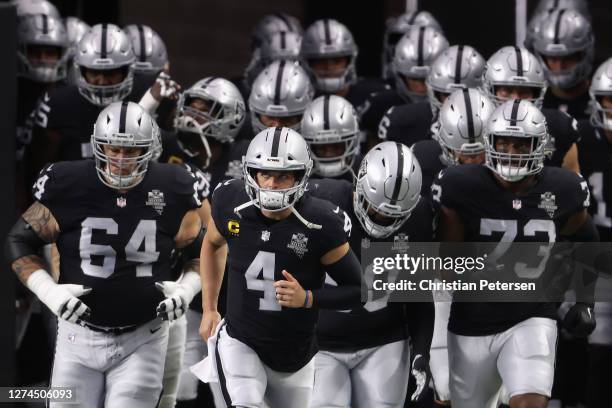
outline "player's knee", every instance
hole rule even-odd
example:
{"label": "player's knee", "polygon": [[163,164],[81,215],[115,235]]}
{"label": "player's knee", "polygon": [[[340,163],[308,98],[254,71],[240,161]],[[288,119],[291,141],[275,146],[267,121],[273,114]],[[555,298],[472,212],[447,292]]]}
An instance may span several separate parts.
{"label": "player's knee", "polygon": [[525,394],[513,396],[510,400],[510,408],[546,408],[548,405],[548,398],[545,396],[537,394]]}

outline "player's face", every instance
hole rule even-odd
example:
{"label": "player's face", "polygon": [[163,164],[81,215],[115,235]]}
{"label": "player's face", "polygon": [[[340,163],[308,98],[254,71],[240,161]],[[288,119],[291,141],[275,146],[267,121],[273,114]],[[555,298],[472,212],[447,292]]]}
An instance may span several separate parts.
{"label": "player's face", "polygon": [[110,172],[115,175],[128,176],[136,169],[137,164],[135,159],[143,153],[143,150],[140,148],[105,145],[103,148],[104,152],[109,158],[109,162]]}
{"label": "player's face", "polygon": [[331,158],[338,157],[344,154],[346,147],[344,141],[339,143],[326,144],[316,145],[311,146],[314,153],[317,157],[324,158]]}
{"label": "player's face", "polygon": [[578,52],[568,56],[558,57],[543,57],[549,69],[553,72],[560,72],[572,69],[582,60],[583,56],[583,52]]}
{"label": "player's face", "polygon": [[259,116],[260,120],[265,126],[270,127],[291,127],[298,124],[302,120],[302,115],[296,115],[284,117],[276,117],[260,114]]}
{"label": "player's face", "polygon": [[29,45],[26,51],[27,55],[27,59],[34,64],[52,64],[57,62],[61,57],[61,48],[59,47],[43,45]]}
{"label": "player's face", "polygon": [[[199,98],[194,98],[189,101],[188,106],[198,111],[205,113],[209,113],[211,108],[212,103],[203,99]],[[197,122],[201,125],[207,122],[206,116],[200,115],[192,115]],[[189,115],[189,112],[185,113]]]}
{"label": "player's face", "polygon": [[308,61],[310,66],[315,72],[319,76],[325,78],[332,78],[337,77],[343,74],[347,67],[349,63],[349,57],[335,57],[331,58],[323,58],[311,59]]}
{"label": "player's face", "polygon": [[536,96],[536,92],[532,87],[512,86],[505,86],[504,85],[495,87],[495,92],[496,96],[500,98],[505,100],[512,99],[532,99]]}
{"label": "player's face", "polygon": [[86,80],[89,84],[99,86],[117,85],[123,81],[125,77],[125,71],[123,68],[107,70],[92,70],[94,69],[83,68],[83,73]]}
{"label": "player's face", "polygon": [[259,170],[256,174],[256,181],[261,188],[266,189],[277,190],[286,189],[290,188],[294,186],[296,181],[294,173],[289,171],[271,171]]}
{"label": "player's face", "polygon": [[530,154],[532,151],[532,138],[502,137],[496,137],[495,144],[495,149],[497,152],[511,154]]}
{"label": "player's face", "polygon": [[609,110],[609,111],[605,113],[608,118],[612,118],[612,96],[606,95],[601,97],[600,98],[600,103],[603,108],[607,110]]}
{"label": "player's face", "polygon": [[409,91],[413,92],[419,95],[426,95],[427,91],[427,89],[426,84],[424,79],[411,78],[404,76],[403,75],[403,79]]}
{"label": "player's face", "polygon": [[455,153],[455,156],[459,164],[483,164],[485,161],[485,155],[484,150],[483,152],[476,154],[467,154]]}

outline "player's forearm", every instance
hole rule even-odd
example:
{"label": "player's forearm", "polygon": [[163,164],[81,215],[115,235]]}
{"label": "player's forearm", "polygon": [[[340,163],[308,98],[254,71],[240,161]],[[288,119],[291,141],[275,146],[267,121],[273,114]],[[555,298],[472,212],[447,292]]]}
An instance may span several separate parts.
{"label": "player's forearm", "polygon": [[406,306],[408,325],[412,345],[413,345],[414,354],[420,354],[423,356],[429,356],[429,352],[431,345],[433,335],[435,315],[435,310],[433,302],[416,302],[412,303],[407,303]]}
{"label": "player's forearm", "polygon": [[354,253],[350,251],[341,259],[333,264],[325,266],[326,271],[334,280],[338,286],[332,286],[326,285],[321,288],[312,290],[313,306],[324,309],[350,309],[361,305],[361,282],[362,278],[361,271],[361,266]]}
{"label": "player's forearm", "polygon": [[29,255],[18,259],[13,262],[11,266],[12,270],[16,273],[19,279],[23,284],[27,286],[26,284],[29,277],[37,270],[46,269],[46,265],[43,259],[36,255]]}
{"label": "player's forearm", "polygon": [[202,284],[202,307],[204,312],[209,311],[216,311],[217,307],[219,294],[223,278],[227,253],[227,245],[215,246],[206,240],[204,240],[201,253],[200,262],[200,273]]}

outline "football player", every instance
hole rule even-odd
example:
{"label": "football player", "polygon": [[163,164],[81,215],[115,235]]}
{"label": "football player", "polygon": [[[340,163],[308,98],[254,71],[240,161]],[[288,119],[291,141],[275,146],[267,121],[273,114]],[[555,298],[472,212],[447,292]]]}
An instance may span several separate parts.
{"label": "football player", "polygon": [[311,149],[314,163],[312,178],[336,178],[346,180],[353,184],[361,159],[358,140],[359,126],[357,115],[352,105],[344,98],[334,95],[324,95],[317,98],[307,107],[301,122],[301,133]]}
{"label": "football player", "polygon": [[158,75],[162,71],[169,73],[170,68],[165,44],[160,36],[151,27],[140,24],[134,24],[123,27],[124,31],[131,41],[133,51],[136,57],[134,68],[135,73],[142,72]]}
{"label": "football player", "polygon": [[[490,117],[485,132],[485,166],[470,164],[446,168],[432,186],[432,198],[439,205],[438,234],[441,241],[460,242],[556,242],[559,236],[571,241],[587,242],[598,240],[597,230],[587,212],[589,193],[586,182],[578,174],[561,168],[543,167],[548,136],[545,116],[531,103],[524,100],[510,100],[498,107]],[[474,303],[457,301],[455,292],[448,327],[448,343],[451,399],[453,407],[495,407],[502,383],[510,399],[510,407],[546,407],[552,389],[557,334],[556,305],[552,303]],[[577,303],[571,309],[564,325],[568,331],[575,333],[592,331],[594,327],[593,304]],[[544,260],[536,267],[527,266],[520,272],[540,277],[550,252],[543,253]]]}
{"label": "football player", "polygon": [[[181,316],[199,288],[199,249],[203,235],[201,223],[196,211],[200,204],[195,187],[196,181],[193,175],[180,167],[151,162],[154,140],[160,130],[148,113],[135,103],[118,102],[110,105],[101,112],[95,124],[91,141],[95,159],[50,164],[42,170],[33,192],[37,200],[14,226],[7,239],[6,254],[19,278],[59,319],[51,386],[72,387],[78,393],[80,406],[118,406],[151,407],[157,403],[161,391],[168,326],[160,320],[173,320]],[[57,241],[61,259],[59,284],[50,276],[38,253],[43,244]],[[179,247],[188,255],[184,273],[176,283],[169,280],[171,251]],[[163,290],[166,300],[156,286]],[[50,406],[64,406],[52,402]]]}
{"label": "football player", "polygon": [[379,123],[377,136],[381,140],[397,141],[411,147],[416,141],[429,139],[431,135],[430,129],[438,114],[439,109],[446,98],[456,89],[471,88],[479,88],[482,83],[482,74],[484,69],[485,61],[475,49],[466,45],[457,45],[446,49],[436,58],[430,68],[426,82],[427,88],[428,102],[411,103],[393,107],[387,111]]}
{"label": "football player", "polygon": [[534,31],[531,45],[534,53],[540,59],[549,83],[548,91],[545,96],[543,106],[561,110],[580,120],[588,117],[589,87],[589,78],[591,74],[594,49],[594,38],[590,22],[576,10],[560,8],[546,14],[537,22],[538,26]]}
{"label": "football player", "polygon": [[547,83],[542,66],[538,59],[525,48],[510,46],[506,46],[497,51],[488,59],[483,78],[483,88],[493,102],[497,106],[509,99],[526,99],[539,107],[546,118],[551,140],[546,160],[544,165],[562,167],[579,173],[578,154],[576,143],[578,139],[577,121],[568,114],[556,109],[542,108],[543,103],[547,88]]}
{"label": "football player", "polygon": [[64,23],[66,27],[70,48],[68,60],[67,64],[68,68],[68,83],[75,84],[77,83],[78,73],[75,69],[74,64],[74,56],[77,50],[78,44],[83,37],[92,27],[77,17],[69,16],[64,19]]}
{"label": "football player", "polygon": [[[244,180],[230,180],[219,185],[213,193],[212,214],[201,251],[203,302],[204,315],[199,333],[208,341],[210,355],[204,363],[212,364],[213,372],[220,385],[227,405],[241,407],[262,407],[264,403],[276,407],[307,407],[310,403],[314,378],[314,356],[316,352],[315,326],[319,309],[345,309],[360,305],[361,268],[346,239],[351,227],[345,221],[346,215],[337,207],[328,202],[303,194],[313,165],[308,146],[302,137],[292,129],[276,127],[263,130],[252,140],[244,160]],[[228,267],[228,292],[227,313],[223,322],[218,311],[218,296],[227,256]],[[333,288],[322,287],[326,271],[339,285]]]}
{"label": "football player", "polygon": [[[315,385],[311,407],[404,407],[410,371],[415,377],[417,389],[407,398],[412,401],[421,400],[426,393],[429,381],[428,361],[434,322],[434,308],[432,303],[401,303],[390,301],[390,294],[375,296],[371,294],[364,306],[344,311],[321,310],[317,331],[318,342],[320,349],[315,358]],[[356,188],[344,180],[323,179],[309,181],[307,193],[329,200],[348,213],[353,225],[350,241],[351,248],[360,256],[362,249],[372,242],[391,242],[401,247],[409,241],[426,242],[433,240],[432,211],[429,201],[421,199],[421,171],[417,160],[406,146],[392,142],[382,142],[365,155],[357,179]],[[371,268],[363,271],[365,281],[372,282]],[[336,284],[331,278],[325,282],[332,287]],[[413,347],[410,351],[409,339]]]}

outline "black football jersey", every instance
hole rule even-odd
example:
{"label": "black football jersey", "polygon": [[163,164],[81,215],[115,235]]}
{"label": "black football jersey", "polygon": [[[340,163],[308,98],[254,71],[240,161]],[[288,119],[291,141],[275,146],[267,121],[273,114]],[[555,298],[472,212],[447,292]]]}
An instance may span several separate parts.
{"label": "black football jersey", "polygon": [[200,202],[195,189],[197,182],[193,175],[180,166],[151,163],[141,183],[126,192],[122,193],[105,185],[99,180],[93,159],[51,164],[42,170],[33,190],[34,197],[49,209],[56,219],[61,232],[56,243],[61,258],[59,282],[84,285],[92,288],[92,292],[80,298],[92,309],[91,323],[102,326],[115,327],[142,324],[156,317],[156,307],[164,297],[155,287],[155,281],[170,280],[170,257],[175,245],[174,239],[186,212],[199,206]]}
{"label": "black football jersey", "polygon": [[367,131],[369,134],[376,135],[378,131],[378,125],[385,114],[391,107],[405,104],[409,102],[404,99],[393,89],[385,89],[385,90],[371,94],[362,105],[360,108],[360,129],[363,131]]}
{"label": "black football jersey", "polygon": [[282,271],[287,270],[298,280],[304,289],[322,288],[325,274],[319,259],[329,251],[348,241],[343,213],[329,202],[306,195],[300,199],[295,208],[306,220],[321,225],[322,229],[309,229],[292,214],[288,218],[276,221],[267,218],[254,206],[241,210],[239,215],[234,212],[234,208],[250,200],[245,190],[243,180],[229,180],[218,186],[213,193],[212,214],[217,229],[226,238],[228,245],[228,298],[226,319],[229,334],[254,349],[263,362],[276,371],[295,372],[309,362],[316,352],[315,327],[318,315],[316,308],[283,308],[276,301],[274,282],[283,279]]}
{"label": "black football jersey", "polygon": [[562,99],[554,95],[549,87],[545,95],[543,103],[543,108],[555,109],[567,113],[577,120],[586,119],[590,116],[589,105],[590,100],[588,91],[573,99],[569,100]]}
{"label": "black football jersey", "polygon": [[[382,345],[408,338],[408,330],[404,307],[409,307],[413,305],[389,301],[389,295],[369,299],[361,308],[343,311],[321,310],[317,332],[319,347],[324,350],[343,351],[363,349]],[[308,185],[308,194],[327,200],[338,206],[348,214],[353,229],[349,240],[352,249],[359,258],[362,248],[367,248],[373,242],[392,242],[398,244],[398,250],[401,250],[401,245],[410,242],[430,242],[433,238],[433,213],[430,204],[425,200],[421,200],[408,220],[397,232],[384,239],[371,238],[363,228],[355,216],[353,209],[353,185],[342,180],[323,179],[310,181]],[[368,271],[363,271],[364,279],[370,288],[374,275]],[[326,279],[326,285],[336,285],[328,275]]]}
{"label": "black football jersey", "polygon": [[[17,133],[16,144],[17,160],[22,160],[25,148],[31,142],[32,126],[34,125],[35,109],[39,100],[50,86],[55,86],[49,84],[37,82],[19,76],[17,83],[17,104],[16,117]],[[60,85],[61,83],[56,84]]]}
{"label": "black football jersey", "polygon": [[612,146],[605,133],[602,129],[594,127],[589,120],[580,120],[578,126],[581,137],[578,146],[580,168],[591,189],[592,195],[591,206],[589,210],[599,231],[601,241],[612,242],[612,216],[608,213],[612,207]]}
{"label": "black football jersey", "polygon": [[412,147],[412,151],[417,159],[421,168],[422,174],[422,182],[421,195],[427,197],[430,195],[431,185],[441,170],[446,167],[441,158],[442,156],[442,150],[439,143],[434,140],[430,139],[416,142]]}
{"label": "black football jersey", "polygon": [[401,105],[392,107],[383,117],[380,122],[377,135],[381,142],[386,141],[392,141],[402,143],[409,147],[418,141],[430,139],[431,135],[430,129],[434,119],[432,111],[428,102],[420,102]]}
{"label": "black football jersey", "polygon": [[[55,88],[44,94],[36,109],[33,137],[47,137],[45,130],[53,130],[59,132],[60,136],[57,161],[65,161],[76,160],[93,157],[93,151],[90,140],[94,124],[103,107],[97,106],[91,103],[80,94],[77,85],[66,85]],[[141,74],[134,76],[133,89],[125,100],[134,102],[138,102],[155,80],[154,76]]]}
{"label": "black football jersey", "polygon": [[365,108],[364,104],[370,95],[373,93],[379,92],[389,88],[389,86],[381,80],[377,78],[367,78],[363,77],[358,79],[355,83],[350,86],[347,94],[343,97],[350,102],[356,110],[359,116],[361,116],[361,111]]}
{"label": "black football jersey", "polygon": [[552,155],[545,160],[545,166],[561,167],[563,163],[563,159],[573,144],[578,142],[579,138],[577,127],[577,121],[568,114],[562,111],[554,109],[549,109],[543,108],[542,112],[545,116],[551,139],[552,149]]}
{"label": "black football jersey", "polygon": [[[496,180],[491,170],[484,166],[468,164],[446,168],[432,185],[433,201],[457,212],[465,223],[465,242],[558,242],[561,230],[569,218],[589,205],[589,193],[586,181],[579,175],[563,168],[545,167],[537,176],[537,182],[526,194],[518,195],[501,187]],[[499,333],[530,317],[541,317],[556,318],[556,306],[552,303],[453,302],[448,328],[452,333],[475,336]],[[539,258],[537,263],[527,265],[520,275],[539,279],[543,273],[551,252],[547,252],[545,260]]]}

